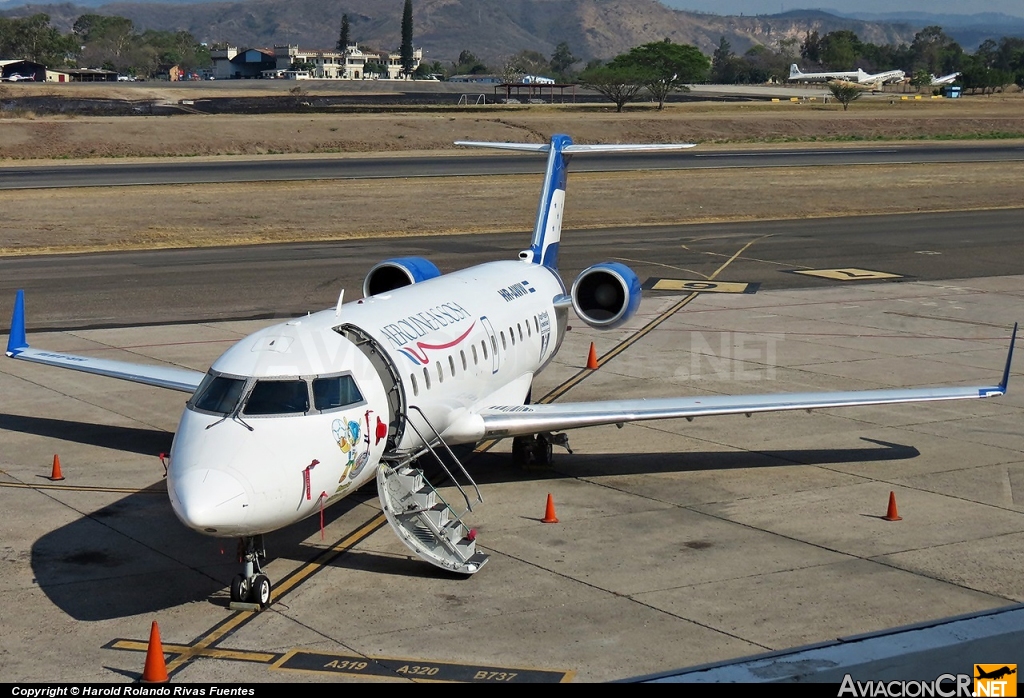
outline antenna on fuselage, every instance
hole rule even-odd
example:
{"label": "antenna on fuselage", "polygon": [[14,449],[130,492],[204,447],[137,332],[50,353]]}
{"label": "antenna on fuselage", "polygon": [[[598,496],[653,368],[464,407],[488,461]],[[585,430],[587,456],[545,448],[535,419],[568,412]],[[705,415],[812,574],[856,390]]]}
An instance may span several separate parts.
{"label": "antenna on fuselage", "polygon": [[335,310],[335,315],[336,319],[340,317],[340,314],[343,303],[344,295],[344,289],[342,289],[339,295]]}

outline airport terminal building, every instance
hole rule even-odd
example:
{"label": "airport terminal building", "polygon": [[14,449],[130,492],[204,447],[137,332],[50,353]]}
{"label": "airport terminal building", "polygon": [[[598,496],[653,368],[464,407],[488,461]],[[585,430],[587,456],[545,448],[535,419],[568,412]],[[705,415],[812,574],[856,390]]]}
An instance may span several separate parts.
{"label": "airport terminal building", "polygon": [[[378,78],[402,79],[401,57],[399,53],[364,51],[356,45],[349,46],[344,52],[336,50],[305,50],[296,45],[276,45],[273,50],[252,48],[241,50],[235,47],[212,50],[211,55],[214,65],[212,74],[215,79],[268,78],[358,80]],[[413,56],[413,70],[419,67],[422,56],[422,49],[415,49]]]}

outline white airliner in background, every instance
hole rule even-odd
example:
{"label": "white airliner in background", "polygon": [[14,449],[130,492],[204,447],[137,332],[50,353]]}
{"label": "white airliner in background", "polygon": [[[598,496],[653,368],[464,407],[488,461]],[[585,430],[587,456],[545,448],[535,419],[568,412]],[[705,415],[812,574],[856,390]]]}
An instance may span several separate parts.
{"label": "white airliner in background", "polygon": [[944,76],[937,77],[933,75],[931,76],[930,85],[933,86],[940,86],[952,84],[962,74],[959,72],[955,72]]}
{"label": "white airliner in background", "polygon": [[[173,511],[185,525],[205,535],[241,538],[243,571],[231,582],[231,599],[267,605],[272,585],[260,567],[266,556],[262,535],[311,516],[375,478],[383,510],[400,539],[423,559],[455,573],[472,574],[487,561],[462,518],[481,494],[447,446],[513,437],[513,457],[549,463],[552,443],[565,443],[562,430],[643,420],[988,397],[1004,394],[1010,370],[1009,356],[999,385],[620,400],[529,405],[533,377],[555,356],[564,335],[571,307],[582,321],[595,328],[617,328],[637,312],[641,293],[638,276],[622,263],[604,261],[579,273],[568,291],[557,270],[568,161],[576,154],[683,149],[693,144],[637,145],[576,145],[564,134],[541,144],[462,142],[458,144],[522,151],[546,156],[547,164],[531,245],[514,260],[496,261],[444,275],[427,259],[408,257],[385,260],[369,270],[363,285],[363,298],[269,327],[241,340],[222,354],[206,374],[184,369],[100,359],[32,348],[25,338],[24,292],[17,293],[7,356],[191,393],[173,441],[166,483]],[[443,500],[415,466],[417,458],[433,453],[456,481],[458,504]]]}
{"label": "white airliner in background", "polygon": [[854,71],[841,71],[806,73],[802,72],[796,64],[791,64],[789,81],[816,82],[826,82],[834,80],[853,82],[860,84],[883,84],[899,82],[905,79],[906,75],[904,71],[898,70],[886,71],[874,74],[870,74],[859,68]]}

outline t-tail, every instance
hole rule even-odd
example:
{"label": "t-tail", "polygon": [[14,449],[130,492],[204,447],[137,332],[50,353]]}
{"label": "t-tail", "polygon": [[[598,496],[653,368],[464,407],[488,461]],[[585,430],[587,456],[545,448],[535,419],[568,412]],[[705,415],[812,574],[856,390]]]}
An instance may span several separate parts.
{"label": "t-tail", "polygon": [[554,134],[548,144],[456,141],[456,145],[523,151],[547,155],[547,165],[530,248],[520,253],[520,259],[535,264],[541,264],[556,269],[564,207],[568,164],[573,154],[609,152],[632,152],[678,150],[695,147],[693,143],[667,144],[612,144],[582,145],[574,144],[571,138],[564,134]]}

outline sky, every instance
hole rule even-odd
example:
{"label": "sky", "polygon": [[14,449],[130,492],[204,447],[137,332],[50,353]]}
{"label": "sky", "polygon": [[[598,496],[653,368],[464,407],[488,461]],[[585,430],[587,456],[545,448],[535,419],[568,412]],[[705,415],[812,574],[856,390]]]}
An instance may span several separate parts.
{"label": "sky", "polygon": [[676,9],[698,11],[724,15],[753,14],[772,14],[795,9],[834,9],[871,13],[907,11],[925,11],[935,14],[971,14],[985,12],[999,12],[1024,18],[1024,0],[952,0],[811,0],[805,3],[794,0],[659,0],[664,4]]}

